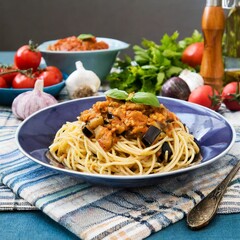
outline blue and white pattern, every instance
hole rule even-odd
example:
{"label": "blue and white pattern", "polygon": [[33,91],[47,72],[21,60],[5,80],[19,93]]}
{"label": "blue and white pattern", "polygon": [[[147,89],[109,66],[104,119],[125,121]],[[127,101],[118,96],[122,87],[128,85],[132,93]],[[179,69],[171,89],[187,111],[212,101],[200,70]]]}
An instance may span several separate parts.
{"label": "blue and white pattern", "polygon": [[[93,186],[90,184],[46,168],[35,163],[23,155],[18,149],[15,142],[15,131],[20,122],[12,114],[10,108],[0,107],[0,183],[0,210],[16,210],[39,209],[60,224],[74,233],[82,239],[142,239],[184,218],[191,208],[212,190],[227,174],[240,158],[240,112],[232,113],[222,108],[221,113],[228,118],[235,128],[237,133],[236,142],[228,154],[210,166],[188,173],[162,180],[160,184],[151,187],[126,189]],[[238,173],[230,184],[218,210],[218,213],[240,213],[240,173]]]}

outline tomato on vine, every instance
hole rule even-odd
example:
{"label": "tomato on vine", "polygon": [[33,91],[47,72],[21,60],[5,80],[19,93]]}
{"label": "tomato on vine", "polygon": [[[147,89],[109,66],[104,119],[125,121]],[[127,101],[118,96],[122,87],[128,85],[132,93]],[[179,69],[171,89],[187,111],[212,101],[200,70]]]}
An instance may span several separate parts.
{"label": "tomato on vine", "polygon": [[26,74],[18,73],[13,80],[12,85],[13,88],[33,88],[36,81],[36,78],[29,74]]}
{"label": "tomato on vine", "polygon": [[223,88],[222,95],[223,102],[229,110],[235,111],[239,111],[240,109],[240,82],[231,82],[228,84]]}
{"label": "tomato on vine", "polygon": [[41,52],[38,51],[37,46],[36,44],[35,44],[31,41],[30,40],[28,45],[25,45],[19,48],[14,56],[14,62],[17,68],[21,69],[22,70],[31,69],[34,71],[36,71],[40,64],[42,55]]}
{"label": "tomato on vine", "polygon": [[181,57],[182,62],[187,64],[192,67],[195,67],[201,65],[201,63],[203,55],[204,47],[204,43],[202,42],[197,42],[192,44],[191,44],[183,51],[182,58]]}
{"label": "tomato on vine", "polygon": [[53,66],[48,66],[44,69],[47,71],[51,71],[55,72],[55,73],[60,81],[63,79],[63,74],[62,73],[57,67]]}
{"label": "tomato on vine", "polygon": [[44,87],[51,86],[57,84],[61,81],[55,72],[51,71],[43,71],[38,77],[38,78],[43,80],[44,82]]}
{"label": "tomato on vine", "polygon": [[216,89],[215,90],[212,86],[206,85],[202,85],[204,86],[201,86],[192,91],[189,97],[188,101],[194,103],[204,106],[216,111],[220,108],[221,102],[221,97]]}
{"label": "tomato on vine", "polygon": [[0,88],[8,88],[8,86],[6,80],[2,77],[0,75]]}
{"label": "tomato on vine", "polygon": [[12,82],[14,78],[18,73],[16,70],[17,70],[15,66],[9,65],[0,65],[0,73],[1,77],[5,79],[8,86],[9,87],[11,87],[12,83]]}

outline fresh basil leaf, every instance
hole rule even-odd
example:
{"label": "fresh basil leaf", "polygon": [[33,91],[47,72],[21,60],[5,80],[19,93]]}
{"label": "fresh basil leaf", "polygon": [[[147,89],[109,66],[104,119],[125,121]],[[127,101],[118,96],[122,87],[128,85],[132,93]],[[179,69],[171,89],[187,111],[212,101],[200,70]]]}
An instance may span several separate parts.
{"label": "fresh basil leaf", "polygon": [[84,40],[93,38],[95,36],[91,34],[80,34],[78,37],[78,39]]}
{"label": "fresh basil leaf", "polygon": [[137,103],[147,105],[158,107],[160,106],[160,104],[158,98],[154,94],[147,92],[138,92],[134,94],[133,95],[129,100],[135,103]]}
{"label": "fresh basil leaf", "polygon": [[122,90],[117,89],[115,88],[116,89],[111,89],[105,92],[105,95],[112,98],[120,100],[126,100],[128,97],[128,93]]}

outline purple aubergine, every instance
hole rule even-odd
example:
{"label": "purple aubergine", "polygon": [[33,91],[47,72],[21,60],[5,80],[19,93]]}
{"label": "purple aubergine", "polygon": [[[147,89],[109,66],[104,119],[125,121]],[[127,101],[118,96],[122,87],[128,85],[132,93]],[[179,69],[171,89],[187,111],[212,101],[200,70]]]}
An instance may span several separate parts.
{"label": "purple aubergine", "polygon": [[167,97],[175,98],[183,100],[188,100],[188,98],[191,92],[186,82],[182,79],[178,77],[173,77],[169,79],[163,84],[161,91],[161,95]]}

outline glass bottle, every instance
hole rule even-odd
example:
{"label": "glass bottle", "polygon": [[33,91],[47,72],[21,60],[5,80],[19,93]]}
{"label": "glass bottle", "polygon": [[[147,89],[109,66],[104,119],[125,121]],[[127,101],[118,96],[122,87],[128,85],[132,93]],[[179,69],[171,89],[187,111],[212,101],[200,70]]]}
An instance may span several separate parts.
{"label": "glass bottle", "polygon": [[224,52],[226,55],[227,56],[235,58],[240,58],[240,0],[235,0],[233,4],[230,8],[230,10],[226,19],[226,30],[225,47]]}
{"label": "glass bottle", "polygon": [[223,8],[225,9],[229,9],[226,20],[225,36],[224,47],[224,55],[225,71],[225,75],[224,84],[226,84],[232,81],[237,81],[240,76],[240,0],[223,0]]}

